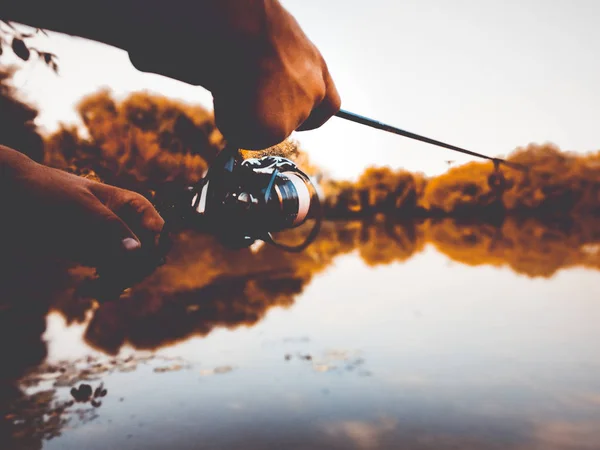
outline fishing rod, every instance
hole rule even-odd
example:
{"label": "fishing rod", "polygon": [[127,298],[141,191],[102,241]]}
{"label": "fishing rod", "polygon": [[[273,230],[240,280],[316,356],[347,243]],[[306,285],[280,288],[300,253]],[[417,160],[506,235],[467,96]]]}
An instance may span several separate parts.
{"label": "fishing rod", "polygon": [[514,169],[524,171],[529,171],[528,167],[523,165],[505,160],[506,159],[492,157],[455,146],[423,136],[377,121],[373,119],[350,112],[342,109],[335,114],[337,117],[374,128],[385,131],[445,148],[465,154],[493,161],[495,165],[503,164]]}

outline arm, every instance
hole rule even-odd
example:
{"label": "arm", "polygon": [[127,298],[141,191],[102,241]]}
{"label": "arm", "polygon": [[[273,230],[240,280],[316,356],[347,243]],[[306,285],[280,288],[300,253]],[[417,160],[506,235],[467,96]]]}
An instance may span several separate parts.
{"label": "arm", "polygon": [[296,21],[277,0],[114,0],[87,2],[71,0],[10,0],[0,7],[0,17],[17,22],[96,40],[128,51],[133,64],[140,70],[159,74],[207,88],[213,93],[216,124],[227,139],[246,149],[262,149],[281,142],[295,130],[307,130],[319,127],[340,109],[341,101],[323,57],[304,33]]}
{"label": "arm", "polygon": [[[244,53],[242,47],[249,44],[249,35],[259,35],[265,2],[253,0],[248,1],[230,0],[119,0],[93,1],[62,0],[8,0],[0,9],[0,19],[89,39],[113,46],[135,54],[153,54],[155,63],[149,62],[158,72],[171,70],[166,63],[172,56],[166,47],[174,42],[169,36],[174,33],[179,36],[186,33],[194,42],[194,54],[187,56],[192,59],[218,56],[215,50],[238,45],[238,53]],[[189,74],[177,77],[191,83]]]}

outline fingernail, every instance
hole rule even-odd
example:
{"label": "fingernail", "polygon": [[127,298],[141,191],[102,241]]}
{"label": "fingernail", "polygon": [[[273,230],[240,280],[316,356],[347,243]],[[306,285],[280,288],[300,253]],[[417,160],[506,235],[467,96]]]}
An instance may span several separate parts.
{"label": "fingernail", "polygon": [[122,240],[122,244],[123,248],[127,251],[131,251],[140,248],[140,243],[136,240],[132,238],[126,238]]}

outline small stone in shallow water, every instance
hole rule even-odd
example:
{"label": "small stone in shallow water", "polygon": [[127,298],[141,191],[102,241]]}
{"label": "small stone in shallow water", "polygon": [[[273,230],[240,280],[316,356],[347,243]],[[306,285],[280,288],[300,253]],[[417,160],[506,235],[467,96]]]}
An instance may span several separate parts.
{"label": "small stone in shallow water", "polygon": [[233,371],[233,367],[229,366],[220,366],[213,369],[205,369],[200,371],[200,374],[204,376],[216,374],[222,374],[227,373]]}
{"label": "small stone in shallow water", "polygon": [[184,366],[180,364],[173,364],[175,365],[161,367],[157,367],[152,370],[156,373],[163,373],[167,372],[178,371],[184,368]]}

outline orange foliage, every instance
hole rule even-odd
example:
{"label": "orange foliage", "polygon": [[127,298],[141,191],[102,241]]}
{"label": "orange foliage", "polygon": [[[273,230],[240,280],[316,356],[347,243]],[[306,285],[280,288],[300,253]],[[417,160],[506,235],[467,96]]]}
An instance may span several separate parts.
{"label": "orange foliage", "polygon": [[555,145],[532,145],[518,149],[508,158],[512,161],[527,165],[534,169],[529,173],[515,172],[510,174],[514,182],[514,188],[506,192],[504,199],[507,208],[511,210],[532,209],[554,210],[560,212],[598,212],[600,208],[600,151],[583,155],[567,152],[562,152]]}
{"label": "orange foliage", "polygon": [[84,139],[74,127],[63,127],[56,133],[47,138],[44,162],[49,165],[79,173],[92,170],[103,180],[112,184],[131,187],[155,187],[174,181],[189,184],[198,182],[221,146],[222,138],[214,124],[212,114],[203,108],[143,93],[133,93],[121,102],[115,101],[108,91],[104,90],[83,99],[77,107],[89,137]]}
{"label": "orange foliage", "polygon": [[393,210],[402,211],[413,211],[419,206],[419,202],[427,183],[425,177],[419,173],[414,174],[402,169],[395,171],[388,167],[369,167],[361,175],[356,183],[351,183],[346,181],[328,180],[323,183],[323,190],[327,199],[326,206],[334,213],[342,213],[347,212],[368,214]]}
{"label": "orange foliage", "polygon": [[[338,181],[329,183],[326,190],[329,196],[327,206],[336,214],[360,212],[367,215],[379,212],[406,211],[422,215],[477,215],[491,213],[513,213],[595,214],[600,212],[600,151],[583,154],[564,152],[550,144],[539,145],[532,144],[524,148],[519,148],[510,155],[508,160],[528,166],[530,170],[526,172],[500,166],[499,172],[495,171],[493,162],[488,161],[480,162],[476,161],[455,167],[438,176],[426,178],[420,174],[412,174],[403,170],[395,171],[387,167],[367,168],[356,183]],[[497,176],[504,181],[503,186],[499,188],[491,181]]]}
{"label": "orange foliage", "polygon": [[472,162],[451,169],[446,173],[429,180],[423,196],[423,206],[427,209],[440,209],[447,213],[467,207],[478,206],[489,206],[495,199],[492,191],[488,184],[488,177],[493,170],[493,164],[489,162],[482,163],[478,162]]}

